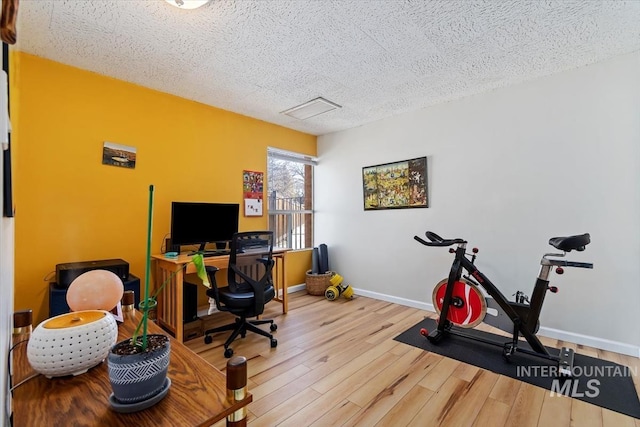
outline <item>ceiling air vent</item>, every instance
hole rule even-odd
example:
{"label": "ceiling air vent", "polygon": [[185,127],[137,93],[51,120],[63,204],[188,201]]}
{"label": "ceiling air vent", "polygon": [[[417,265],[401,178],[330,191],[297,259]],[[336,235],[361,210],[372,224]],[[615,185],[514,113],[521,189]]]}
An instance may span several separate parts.
{"label": "ceiling air vent", "polygon": [[305,103],[281,112],[281,113],[300,120],[303,120],[337,109],[342,107],[321,97],[316,98]]}

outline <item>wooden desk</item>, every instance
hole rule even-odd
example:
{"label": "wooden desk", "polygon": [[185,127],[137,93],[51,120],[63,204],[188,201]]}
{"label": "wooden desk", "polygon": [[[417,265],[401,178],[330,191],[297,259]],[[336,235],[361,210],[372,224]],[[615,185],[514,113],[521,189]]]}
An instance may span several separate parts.
{"label": "wooden desk", "polygon": [[[182,254],[175,258],[167,258],[161,254],[151,256],[155,264],[154,275],[154,289],[159,288],[174,272],[175,275],[166,285],[158,297],[157,318],[158,323],[166,330],[173,334],[178,341],[183,342],[184,325],[183,318],[183,284],[184,274],[196,273],[195,266],[190,262],[193,257]],[[288,300],[285,279],[285,254],[289,249],[273,248],[273,257],[275,264],[272,272],[276,296],[273,300],[282,303],[282,310],[285,315],[288,309]],[[228,268],[229,255],[204,257],[204,265],[214,266],[222,270]]]}
{"label": "wooden desk", "polygon": [[[167,396],[151,408],[131,414],[121,414],[110,409],[108,398],[112,392],[108,377],[106,361],[80,375],[48,379],[41,375],[27,381],[13,391],[13,423],[14,427],[108,426],[209,426],[240,410],[252,401],[250,393],[242,400],[235,402],[227,398],[227,380],[224,374],[172,337],[168,377],[173,381]],[[28,362],[26,354],[26,342],[18,344],[14,352],[13,385],[34,373]],[[119,326],[119,340],[131,337],[136,324],[129,320]],[[158,326],[150,322],[149,331],[153,333],[163,333]],[[227,425],[238,425],[229,420]]]}

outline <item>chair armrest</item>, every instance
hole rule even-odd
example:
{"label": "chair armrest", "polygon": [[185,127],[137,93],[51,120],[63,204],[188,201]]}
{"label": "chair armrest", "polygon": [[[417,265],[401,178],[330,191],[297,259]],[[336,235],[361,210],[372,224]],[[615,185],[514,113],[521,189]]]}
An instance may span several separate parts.
{"label": "chair armrest", "polygon": [[268,284],[272,284],[272,270],[275,263],[274,259],[268,258],[258,258],[257,261],[265,265],[265,270],[264,274],[261,279],[257,281],[253,280],[247,282],[252,286],[254,292],[255,310],[257,312],[263,312],[265,304],[265,290]]}

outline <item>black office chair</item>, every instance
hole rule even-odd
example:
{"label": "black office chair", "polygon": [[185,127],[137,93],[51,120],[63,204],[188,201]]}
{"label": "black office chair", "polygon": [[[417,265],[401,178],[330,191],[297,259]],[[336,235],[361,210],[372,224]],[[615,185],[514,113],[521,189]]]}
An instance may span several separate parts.
{"label": "black office chair", "polygon": [[275,262],[272,258],[273,244],[273,232],[269,231],[236,232],[231,242],[228,272],[228,283],[226,287],[218,288],[215,278],[215,274],[218,268],[210,266],[205,267],[211,283],[211,288],[207,290],[207,295],[215,300],[215,304],[219,311],[226,311],[238,316],[234,323],[211,329],[205,332],[204,342],[209,345],[212,341],[210,334],[229,330],[233,331],[224,344],[225,351],[224,355],[228,358],[233,355],[233,350],[228,346],[240,335],[243,339],[248,331],[254,332],[269,338],[272,349],[277,346],[277,340],[269,333],[255,326],[270,323],[270,330],[275,331],[277,327],[273,320],[248,320],[247,318],[256,317],[263,313],[265,304],[274,298],[275,292],[272,280],[272,269]]}

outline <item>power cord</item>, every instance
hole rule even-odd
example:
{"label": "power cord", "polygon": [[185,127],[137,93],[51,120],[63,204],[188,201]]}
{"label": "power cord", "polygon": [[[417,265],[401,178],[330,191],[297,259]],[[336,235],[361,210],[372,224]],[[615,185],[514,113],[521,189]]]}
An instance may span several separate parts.
{"label": "power cord", "polygon": [[43,281],[48,282],[50,282],[53,277],[55,276],[56,272],[57,271],[52,271],[48,273],[47,274],[43,279]]}
{"label": "power cord", "polygon": [[[12,368],[11,363],[11,359],[13,350],[20,344],[25,343],[29,341],[29,339],[24,339],[19,341],[11,346],[8,353],[7,366],[7,374],[8,379],[9,391],[11,394],[17,388],[40,375],[40,373],[35,373],[24,379],[18,383],[14,385],[12,384],[13,376]],[[6,404],[5,402],[6,408],[5,414],[9,414],[11,410],[9,405],[9,401],[7,398]],[[13,414],[10,415],[12,421]]]}
{"label": "power cord", "polygon": [[13,392],[15,389],[29,381],[41,375],[40,373],[35,373],[30,376],[24,379],[15,385],[10,388],[10,392]]}
{"label": "power cord", "polygon": [[165,253],[169,250],[168,249],[166,246],[167,239],[170,235],[170,233],[166,233],[162,240],[160,251],[160,253]]}
{"label": "power cord", "polygon": [[9,348],[9,355],[7,359],[7,371],[9,374],[9,392],[13,393],[12,392],[19,387],[24,384],[30,381],[41,374],[37,372],[29,376],[21,381],[15,385],[12,384],[13,380],[13,371],[11,368],[11,355],[14,349],[21,344],[29,341],[29,339],[27,338],[16,343]]}

